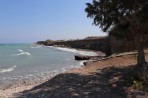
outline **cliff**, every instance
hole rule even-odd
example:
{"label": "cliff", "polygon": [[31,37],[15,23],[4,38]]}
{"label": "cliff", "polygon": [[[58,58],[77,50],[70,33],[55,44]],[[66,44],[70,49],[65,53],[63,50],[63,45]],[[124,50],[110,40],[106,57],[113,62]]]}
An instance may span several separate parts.
{"label": "cliff", "polygon": [[109,49],[107,42],[108,42],[108,37],[88,37],[84,39],[73,40],[63,41],[64,40],[60,41],[62,40],[58,41],[47,41],[49,40],[43,41],[38,41],[37,44],[41,44],[49,46],[54,46],[67,47],[81,49],[86,49],[90,50],[101,51],[107,54],[107,55],[110,53],[107,53]]}
{"label": "cliff", "polygon": [[[37,44],[41,44],[49,46],[54,46],[67,47],[81,49],[85,49],[99,51],[103,52],[108,56],[114,53],[119,53],[124,52],[135,51],[136,47],[136,44],[133,42],[123,39],[117,39],[113,37],[109,36],[110,37],[105,36],[107,37],[88,37],[84,39],[70,40],[66,41],[62,40],[54,41],[50,40],[42,41],[37,42]],[[148,46],[146,43],[148,42],[147,38],[144,43],[146,49]]]}

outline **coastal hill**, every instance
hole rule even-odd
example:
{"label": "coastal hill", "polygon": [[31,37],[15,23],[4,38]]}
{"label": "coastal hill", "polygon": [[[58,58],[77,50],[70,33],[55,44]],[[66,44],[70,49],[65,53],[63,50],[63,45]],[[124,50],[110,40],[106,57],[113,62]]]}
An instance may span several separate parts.
{"label": "coastal hill", "polygon": [[[91,37],[87,37],[83,39],[79,39],[67,40],[55,40],[57,41],[50,40],[42,41],[38,41],[37,44],[49,46],[68,47],[66,48],[68,48],[85,49],[97,51],[100,51],[104,53],[108,56],[112,54],[126,52],[135,51],[136,47],[133,43],[134,42],[123,39],[116,39],[115,37],[111,36],[103,36],[105,37],[99,36],[89,36]],[[146,43],[148,42],[148,38],[147,40],[146,38],[144,42],[145,48],[148,48],[148,45]],[[148,37],[147,34],[146,36]]]}

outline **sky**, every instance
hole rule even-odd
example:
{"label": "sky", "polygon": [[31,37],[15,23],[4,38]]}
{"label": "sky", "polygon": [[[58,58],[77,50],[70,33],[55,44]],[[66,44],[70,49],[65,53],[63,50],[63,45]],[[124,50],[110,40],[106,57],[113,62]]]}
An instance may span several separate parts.
{"label": "sky", "polygon": [[60,40],[77,39],[84,38],[88,36],[103,36],[107,33],[103,33],[99,27],[94,25],[92,25],[93,19],[87,18],[87,15],[84,10],[86,7],[86,3],[88,2],[92,2],[92,0],[0,0],[0,43],[32,43],[37,41],[50,39],[55,40]]}

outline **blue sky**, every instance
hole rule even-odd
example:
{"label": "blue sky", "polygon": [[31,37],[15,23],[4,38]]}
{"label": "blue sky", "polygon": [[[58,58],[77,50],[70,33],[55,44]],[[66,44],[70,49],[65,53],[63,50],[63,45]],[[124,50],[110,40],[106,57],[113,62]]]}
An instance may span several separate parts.
{"label": "blue sky", "polygon": [[87,15],[84,10],[86,6],[85,3],[88,2],[92,2],[92,0],[0,0],[0,43],[30,43],[35,42],[39,40],[54,39],[52,40],[67,39],[72,39],[83,38],[89,36],[102,36],[106,34],[101,32],[100,28],[92,25],[93,20],[85,16]]}

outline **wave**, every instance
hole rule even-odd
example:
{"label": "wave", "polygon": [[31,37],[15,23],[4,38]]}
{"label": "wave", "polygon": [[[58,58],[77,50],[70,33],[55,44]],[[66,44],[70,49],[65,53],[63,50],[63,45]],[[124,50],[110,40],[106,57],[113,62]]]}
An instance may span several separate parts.
{"label": "wave", "polygon": [[79,65],[82,66],[85,64],[83,63],[87,61],[85,60],[81,61],[80,61]]}
{"label": "wave", "polygon": [[97,56],[98,54],[94,52],[86,51],[79,50],[67,48],[55,47],[57,49],[62,51],[71,52],[78,54],[89,56]]}
{"label": "wave", "polygon": [[[18,76],[8,77],[0,78],[0,81],[2,81],[3,85],[0,86],[0,90],[2,88],[9,87],[6,85],[18,85],[33,84],[38,83],[49,80],[50,79],[58,74],[62,73],[74,68],[80,68],[83,64],[84,61],[80,61],[82,62],[79,62],[77,66],[75,64],[73,65],[68,65],[66,68],[66,66],[60,69],[56,69],[51,71],[40,72],[32,74],[30,74],[22,76]],[[14,69],[16,66],[15,66],[11,68],[8,68],[12,70],[12,68]]]}
{"label": "wave", "polygon": [[20,52],[23,52],[23,50],[19,49]]}
{"label": "wave", "polygon": [[31,46],[31,48],[42,48],[42,45],[33,45],[35,46]]}
{"label": "wave", "polygon": [[21,55],[32,55],[28,52],[24,52],[23,50],[19,49],[19,52],[21,52],[17,54],[13,54],[18,56]]}
{"label": "wave", "polygon": [[15,67],[16,69],[16,64],[15,66],[5,69],[1,69],[0,67],[0,73],[10,72],[14,70]]}
{"label": "wave", "polygon": [[32,55],[28,52],[21,52],[23,53],[15,54],[19,56],[20,55]]}
{"label": "wave", "polygon": [[78,53],[83,55],[90,56],[98,56],[98,54],[94,52],[82,51],[78,51]]}

